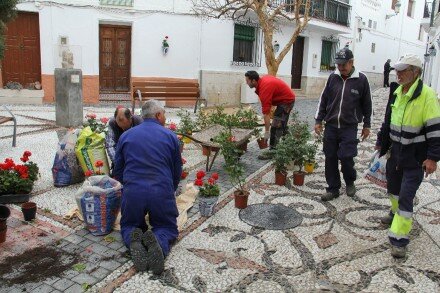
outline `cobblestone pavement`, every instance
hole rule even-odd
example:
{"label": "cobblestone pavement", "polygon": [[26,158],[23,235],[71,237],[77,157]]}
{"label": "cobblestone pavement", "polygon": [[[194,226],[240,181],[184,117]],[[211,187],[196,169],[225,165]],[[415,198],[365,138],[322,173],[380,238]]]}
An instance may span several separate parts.
{"label": "cobblestone pavement", "polygon": [[[280,292],[315,292],[323,290],[346,292],[438,292],[440,288],[440,232],[440,187],[438,174],[424,181],[417,195],[415,213],[415,228],[412,233],[408,259],[396,261],[391,257],[385,228],[378,223],[378,218],[387,212],[388,200],[384,191],[360,177],[372,154],[374,142],[371,138],[359,145],[359,155],[356,159],[359,178],[357,182],[358,191],[354,199],[343,195],[331,202],[321,202],[319,198],[325,187],[323,156],[319,154],[320,165],[312,175],[306,175],[305,186],[278,186],[274,184],[274,173],[270,164],[255,159],[259,151],[255,141],[249,143],[248,152],[241,158],[246,166],[250,191],[249,204],[265,203],[282,204],[295,210],[303,217],[300,226],[287,230],[266,230],[251,226],[240,220],[239,210],[234,207],[231,187],[222,171],[223,160],[219,157],[211,170],[220,173],[222,193],[214,215],[209,218],[199,217],[196,204],[189,214],[189,219],[167,259],[165,272],[159,277],[146,273],[136,273],[123,247],[119,233],[115,231],[107,237],[95,237],[82,228],[82,222],[62,219],[66,212],[76,206],[74,195],[80,184],[64,188],[53,188],[50,170],[58,141],[57,131],[63,131],[54,125],[55,115],[53,106],[11,106],[19,121],[17,148],[10,148],[12,128],[4,124],[0,126],[0,152],[3,157],[18,157],[27,148],[33,152],[33,160],[39,165],[42,175],[35,186],[32,199],[39,205],[37,221],[29,224],[22,222],[19,208],[12,204],[13,215],[8,221],[8,241],[0,245],[0,262],[7,258],[9,264],[18,262],[10,274],[0,275],[0,292],[55,292],[59,291],[80,292],[86,288],[96,292],[218,292]],[[21,278],[20,269],[26,268],[24,259],[30,259],[35,263],[49,261],[50,255],[61,264],[58,269]],[[204,159],[199,146],[191,144],[186,147],[183,154],[191,171],[188,181],[193,180],[195,171],[204,168]],[[381,122],[387,94],[384,88],[374,91],[375,111],[373,126],[375,134]],[[314,114],[316,103],[298,100],[295,106],[304,118]],[[99,117],[112,115],[113,107],[85,107],[85,112],[96,112]],[[47,250],[48,257],[41,259],[30,257],[38,248]],[[168,118],[175,120],[175,110],[169,110]]]}

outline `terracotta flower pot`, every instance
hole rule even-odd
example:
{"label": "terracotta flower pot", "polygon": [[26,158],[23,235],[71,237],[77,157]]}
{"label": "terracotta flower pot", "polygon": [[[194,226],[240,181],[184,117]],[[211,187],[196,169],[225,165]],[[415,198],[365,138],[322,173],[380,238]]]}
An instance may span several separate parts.
{"label": "terracotta flower pot", "polygon": [[243,209],[247,207],[248,197],[249,197],[249,193],[248,191],[244,191],[236,190],[235,192],[234,190],[235,207],[239,209]]}
{"label": "terracotta flower pot", "polygon": [[10,215],[10,211],[8,207],[4,205],[0,205],[0,243],[2,243],[6,241],[7,223],[7,219]]}
{"label": "terracotta flower pot", "polygon": [[36,203],[32,202],[27,202],[22,204],[22,212],[24,216],[25,221],[31,221],[35,219],[36,213],[37,208]]}
{"label": "terracotta flower pot", "polygon": [[281,172],[275,171],[275,184],[282,186],[284,186],[286,182],[287,174],[286,172]]}
{"label": "terracotta flower pot", "polygon": [[257,138],[257,142],[258,144],[260,149],[264,149],[268,147],[268,142],[267,140],[263,138],[259,138],[258,140]]}
{"label": "terracotta flower pot", "polygon": [[304,169],[307,173],[311,173],[313,172],[315,167],[315,163],[313,162],[308,162],[304,164]]}
{"label": "terracotta flower pot", "polygon": [[294,172],[293,175],[293,181],[294,185],[298,186],[302,186],[304,184],[305,172],[300,171],[298,172]]}

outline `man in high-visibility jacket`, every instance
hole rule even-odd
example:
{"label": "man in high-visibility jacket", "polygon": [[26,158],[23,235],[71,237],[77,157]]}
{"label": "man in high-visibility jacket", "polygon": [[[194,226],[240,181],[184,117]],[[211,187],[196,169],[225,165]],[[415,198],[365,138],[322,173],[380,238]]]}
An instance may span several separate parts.
{"label": "man in high-visibility jacket", "polygon": [[413,201],[416,193],[423,179],[423,174],[428,175],[435,172],[440,156],[440,105],[434,90],[423,83],[420,79],[422,68],[422,62],[416,55],[408,54],[403,57],[393,66],[397,74],[397,81],[400,85],[390,96],[386,111],[384,122],[378,135],[378,141],[376,147],[383,156],[390,150],[390,156],[387,162],[386,170],[387,180],[387,189],[391,203],[391,209],[389,215],[381,219],[382,223],[391,225],[389,232],[389,239],[391,243],[391,253],[393,257],[402,258],[406,256],[407,246],[409,242],[409,236],[412,226]]}

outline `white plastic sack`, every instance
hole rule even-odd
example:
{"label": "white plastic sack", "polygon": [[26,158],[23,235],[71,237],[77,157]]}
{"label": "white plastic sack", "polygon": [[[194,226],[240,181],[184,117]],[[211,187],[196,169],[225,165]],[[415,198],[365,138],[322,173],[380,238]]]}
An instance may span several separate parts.
{"label": "white plastic sack", "polygon": [[387,188],[386,169],[386,165],[387,161],[386,156],[379,157],[379,151],[376,151],[373,155],[373,156],[370,162],[369,167],[365,172],[364,177],[368,180],[382,188]]}

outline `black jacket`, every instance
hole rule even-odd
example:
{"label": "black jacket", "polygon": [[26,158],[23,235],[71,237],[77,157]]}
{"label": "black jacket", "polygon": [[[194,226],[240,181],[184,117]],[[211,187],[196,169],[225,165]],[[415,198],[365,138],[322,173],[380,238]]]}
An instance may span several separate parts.
{"label": "black jacket", "polygon": [[344,81],[338,70],[331,74],[328,79],[325,87],[321,95],[315,119],[318,125],[324,120],[328,124],[340,128],[351,126],[355,126],[363,121],[363,128],[371,128],[372,103],[369,83],[367,77],[362,73],[355,69],[351,76]]}
{"label": "black jacket", "polygon": [[389,62],[386,62],[384,65],[384,72],[385,74],[389,74],[390,71],[394,69],[393,66],[392,68]]}

